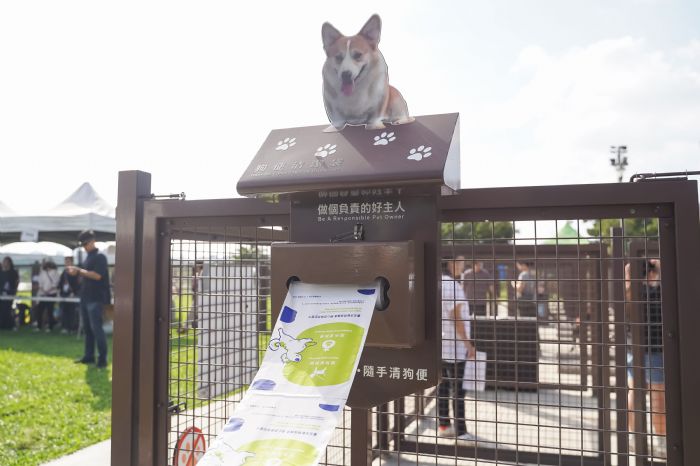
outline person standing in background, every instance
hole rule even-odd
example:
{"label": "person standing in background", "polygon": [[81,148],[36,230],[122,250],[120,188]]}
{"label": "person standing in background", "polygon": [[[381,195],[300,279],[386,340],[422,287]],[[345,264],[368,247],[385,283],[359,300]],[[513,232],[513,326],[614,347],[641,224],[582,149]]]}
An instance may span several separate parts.
{"label": "person standing in background", "polygon": [[[55,263],[50,259],[45,261],[39,276],[38,281],[39,289],[37,295],[38,297],[54,298],[58,296],[58,285],[60,277]],[[37,325],[37,331],[41,330],[43,326],[46,332],[50,332],[53,328],[56,322],[54,315],[55,301],[41,301],[36,305]],[[45,322],[45,327],[42,323]]]}
{"label": "person standing in background", "polygon": [[73,266],[67,267],[68,273],[73,276],[78,276],[82,279],[80,291],[80,309],[85,331],[85,344],[83,356],[75,361],[76,363],[91,364],[95,362],[95,345],[97,346],[98,354],[96,368],[102,369],[107,367],[107,345],[103,327],[103,309],[105,304],[109,304],[111,300],[110,294],[109,275],[107,260],[105,256],[99,253],[95,243],[95,233],[91,230],[85,230],[79,234],[78,240],[87,253],[87,255],[82,268]]}
{"label": "person standing in background", "polygon": [[[64,258],[64,269],[59,280],[59,293],[62,298],[73,298],[78,296],[80,286],[79,277],[70,274],[68,270],[74,265],[72,256],[68,256]],[[62,333],[75,333],[78,329],[79,319],[79,315],[77,311],[78,305],[73,302],[60,302],[61,312],[61,319]]]}
{"label": "person standing in background", "polygon": [[[642,277],[640,290],[641,296],[637,297],[632,295],[632,275],[631,264],[625,264],[625,292],[627,302],[632,304],[631,309],[641,311],[639,318],[641,325],[641,341],[635,341],[633,333],[638,328],[629,328],[630,348],[634,345],[641,346],[642,361],[634,361],[632,349],[628,350],[627,358],[628,368],[628,427],[630,432],[634,432],[635,418],[634,406],[635,390],[638,396],[645,396],[649,391],[651,417],[653,433],[652,442],[654,453],[666,457],[666,416],[665,379],[663,355],[663,324],[661,278],[661,261],[657,259],[649,259],[644,261],[641,270]],[[644,367],[644,381],[634,379],[633,364]]]}
{"label": "person standing in background", "polygon": [[536,276],[531,264],[533,263],[519,260],[515,263],[519,272],[518,279],[512,283],[516,293],[518,317],[536,317],[537,313],[535,300],[536,296]]}
{"label": "person standing in background", "polygon": [[[14,263],[10,257],[6,256],[2,262],[2,266],[0,270],[0,295],[6,297],[15,296],[19,285],[19,276],[18,272],[14,267]],[[15,329],[15,320],[12,307],[12,300],[3,298],[0,302],[0,329]]]}
{"label": "person standing in background", "polygon": [[473,262],[473,267],[465,271],[462,275],[464,290],[469,303],[469,309],[472,315],[477,316],[485,316],[489,299],[494,299],[494,289],[492,276],[490,272],[483,267],[483,262],[478,260]]}
{"label": "person standing in background", "polygon": [[[41,263],[37,260],[32,264],[31,269],[31,296],[34,297],[38,295],[39,289],[39,274],[41,273],[43,262]],[[31,303],[30,315],[30,319],[34,327],[38,328],[39,323],[37,318],[38,302],[33,300]]]}
{"label": "person standing in background", "polygon": [[[470,320],[469,306],[460,283],[456,280],[463,269],[463,257],[458,256],[455,260],[443,260],[442,271],[442,379],[438,387],[438,435],[444,437],[456,437],[456,441],[461,444],[472,444],[477,438],[467,431],[465,415],[465,391],[463,387],[463,381],[465,366],[467,358],[474,359],[477,355],[470,337]],[[453,415],[455,427],[451,425],[449,414],[450,398],[453,403]]]}

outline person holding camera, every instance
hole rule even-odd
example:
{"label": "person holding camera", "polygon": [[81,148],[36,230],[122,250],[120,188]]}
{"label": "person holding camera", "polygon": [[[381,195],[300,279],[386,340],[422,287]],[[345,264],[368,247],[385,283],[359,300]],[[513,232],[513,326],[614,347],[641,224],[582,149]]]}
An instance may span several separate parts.
{"label": "person holding camera", "polygon": [[68,266],[66,269],[70,275],[81,277],[80,300],[80,310],[84,325],[85,333],[85,345],[83,357],[74,362],[85,364],[91,364],[95,362],[94,350],[96,345],[98,350],[97,369],[107,368],[107,348],[106,339],[103,328],[103,307],[111,301],[109,282],[109,274],[107,260],[103,254],[99,254],[95,242],[95,233],[91,230],[85,230],[77,237],[80,243],[87,253],[87,257],[83,263],[83,267]]}

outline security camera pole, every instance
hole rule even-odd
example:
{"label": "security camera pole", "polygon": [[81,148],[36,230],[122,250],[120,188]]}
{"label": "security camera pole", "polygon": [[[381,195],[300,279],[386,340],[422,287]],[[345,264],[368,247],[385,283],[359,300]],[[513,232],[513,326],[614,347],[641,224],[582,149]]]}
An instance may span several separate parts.
{"label": "security camera pole", "polygon": [[625,168],[627,167],[628,163],[627,157],[623,155],[627,152],[627,146],[623,145],[619,146],[610,146],[610,151],[612,154],[616,154],[616,158],[610,158],[611,165],[615,168],[618,173],[618,182],[622,182],[624,175]]}

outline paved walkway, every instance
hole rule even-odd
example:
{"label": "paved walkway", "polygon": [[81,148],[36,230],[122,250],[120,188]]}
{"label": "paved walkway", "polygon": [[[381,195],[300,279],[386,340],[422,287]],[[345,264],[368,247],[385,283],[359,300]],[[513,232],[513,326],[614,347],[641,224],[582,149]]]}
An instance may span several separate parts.
{"label": "paved walkway", "polygon": [[83,466],[87,465],[94,466],[110,466],[111,440],[107,440],[84,449],[45,464],[44,466]]}

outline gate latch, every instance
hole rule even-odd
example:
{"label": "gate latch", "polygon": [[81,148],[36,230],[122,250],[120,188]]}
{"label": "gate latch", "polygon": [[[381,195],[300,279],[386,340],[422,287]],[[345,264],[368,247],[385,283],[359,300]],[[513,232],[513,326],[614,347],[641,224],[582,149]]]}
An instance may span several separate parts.
{"label": "gate latch", "polygon": [[342,233],[331,237],[330,242],[333,243],[350,240],[355,241],[364,241],[364,225],[360,223],[357,223],[351,232]]}

